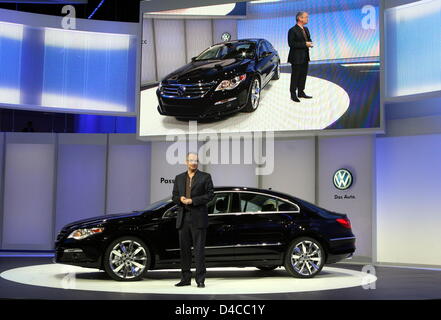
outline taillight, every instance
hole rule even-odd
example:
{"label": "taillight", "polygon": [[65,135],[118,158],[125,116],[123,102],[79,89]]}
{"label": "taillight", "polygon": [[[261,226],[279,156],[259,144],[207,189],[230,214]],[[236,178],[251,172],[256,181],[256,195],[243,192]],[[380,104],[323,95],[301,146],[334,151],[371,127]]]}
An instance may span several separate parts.
{"label": "taillight", "polygon": [[335,220],[337,221],[337,222],[344,227],[349,229],[351,228],[351,224],[349,219],[347,218],[339,218]]}

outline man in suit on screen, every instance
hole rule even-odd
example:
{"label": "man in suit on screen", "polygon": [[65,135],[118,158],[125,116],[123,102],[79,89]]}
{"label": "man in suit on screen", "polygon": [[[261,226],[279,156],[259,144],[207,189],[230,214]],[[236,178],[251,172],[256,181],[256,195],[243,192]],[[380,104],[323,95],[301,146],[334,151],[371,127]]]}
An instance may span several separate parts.
{"label": "man in suit on screen", "polygon": [[308,95],[304,91],[305,87],[309,61],[310,62],[309,49],[313,47],[313,43],[308,28],[305,26],[308,22],[309,16],[307,12],[301,11],[296,14],[296,25],[289,29],[288,36],[288,43],[290,48],[288,58],[288,62],[291,63],[291,81],[290,85],[291,99],[296,102],[300,102],[299,98],[305,98],[309,99],[313,97]]}
{"label": "man in suit on screen", "polygon": [[191,246],[193,243],[196,269],[195,279],[198,287],[203,288],[206,274],[205,259],[205,248],[206,232],[208,225],[208,212],[207,203],[213,199],[214,195],[212,178],[211,180],[211,174],[198,170],[198,154],[191,152],[186,156],[187,171],[180,174],[175,177],[172,199],[179,207],[176,220],[176,227],[179,231],[179,237],[181,261],[181,281],[175,286],[186,286],[191,284],[191,263],[192,259]]}

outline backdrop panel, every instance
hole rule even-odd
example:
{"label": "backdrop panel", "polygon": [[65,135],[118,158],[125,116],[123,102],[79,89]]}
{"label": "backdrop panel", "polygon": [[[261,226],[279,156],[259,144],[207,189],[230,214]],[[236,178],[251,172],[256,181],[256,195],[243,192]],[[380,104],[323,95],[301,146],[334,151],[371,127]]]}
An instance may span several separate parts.
{"label": "backdrop panel", "polygon": [[[374,136],[350,136],[348,137],[323,137],[319,138],[318,152],[318,162],[319,160],[317,189],[318,195],[318,205],[331,210],[341,213],[346,213],[351,220],[353,232],[357,238],[355,256],[364,257],[369,261],[372,256],[372,226],[373,168]],[[353,185],[348,189],[343,191],[336,188],[333,184],[333,175],[339,168],[345,168],[350,170],[353,175]]]}
{"label": "backdrop panel", "polygon": [[53,208],[54,186],[54,146],[55,134],[40,134],[36,136],[25,133],[6,133],[6,142],[3,220],[3,230],[2,249],[37,249],[42,250],[51,249],[53,241]]}
{"label": "backdrop panel", "polygon": [[441,134],[377,138],[377,154],[376,158],[377,174],[377,258],[378,262],[413,264],[441,265],[441,235],[440,231],[441,221],[440,209],[441,205],[441,172],[440,168],[441,158]]}
{"label": "backdrop panel", "polygon": [[64,225],[73,221],[85,218],[102,215],[105,213],[106,153],[106,135],[91,134],[87,134],[87,139],[84,139],[84,135],[59,134],[57,181],[56,218],[56,232],[58,232]]}
{"label": "backdrop panel", "polygon": [[313,137],[311,138],[301,138],[293,140],[281,140],[275,141],[274,152],[274,172],[270,175],[262,176],[262,187],[267,188],[271,187],[275,190],[285,192],[311,202],[315,202],[315,141]]}
{"label": "backdrop panel", "polygon": [[169,73],[185,64],[186,58],[184,20],[172,20],[154,19],[155,44],[157,69],[158,80],[162,78]]}
{"label": "backdrop panel", "polygon": [[114,134],[109,135],[109,145],[107,187],[107,204],[106,209],[107,213],[129,212],[133,210],[139,210],[145,208],[149,203],[150,193],[149,195],[150,175],[150,143],[141,142],[135,139],[134,135]]}

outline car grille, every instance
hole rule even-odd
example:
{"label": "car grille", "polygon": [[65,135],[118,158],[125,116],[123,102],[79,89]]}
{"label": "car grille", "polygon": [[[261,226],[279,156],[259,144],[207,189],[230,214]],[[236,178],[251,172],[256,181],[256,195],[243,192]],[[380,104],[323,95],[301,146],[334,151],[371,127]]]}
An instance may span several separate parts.
{"label": "car grille", "polygon": [[199,97],[204,95],[213,87],[216,82],[211,82],[207,83],[183,84],[164,84],[162,87],[162,93],[167,96],[174,97]]}

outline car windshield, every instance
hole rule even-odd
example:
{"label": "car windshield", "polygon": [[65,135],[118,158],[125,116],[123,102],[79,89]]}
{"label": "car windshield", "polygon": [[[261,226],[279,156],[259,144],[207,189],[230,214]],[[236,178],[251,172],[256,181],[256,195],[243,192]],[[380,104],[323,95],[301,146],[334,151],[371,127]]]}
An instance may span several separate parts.
{"label": "car windshield", "polygon": [[194,59],[197,61],[201,60],[224,59],[229,59],[233,58],[240,59],[250,58],[254,58],[255,50],[255,44],[252,42],[237,42],[233,43],[220,44],[215,45],[207,49],[200,54]]}
{"label": "car windshield", "polygon": [[162,199],[158,201],[152,203],[147,207],[142,211],[149,211],[156,210],[168,204],[173,201],[172,200],[171,197],[167,197],[167,198]]}

